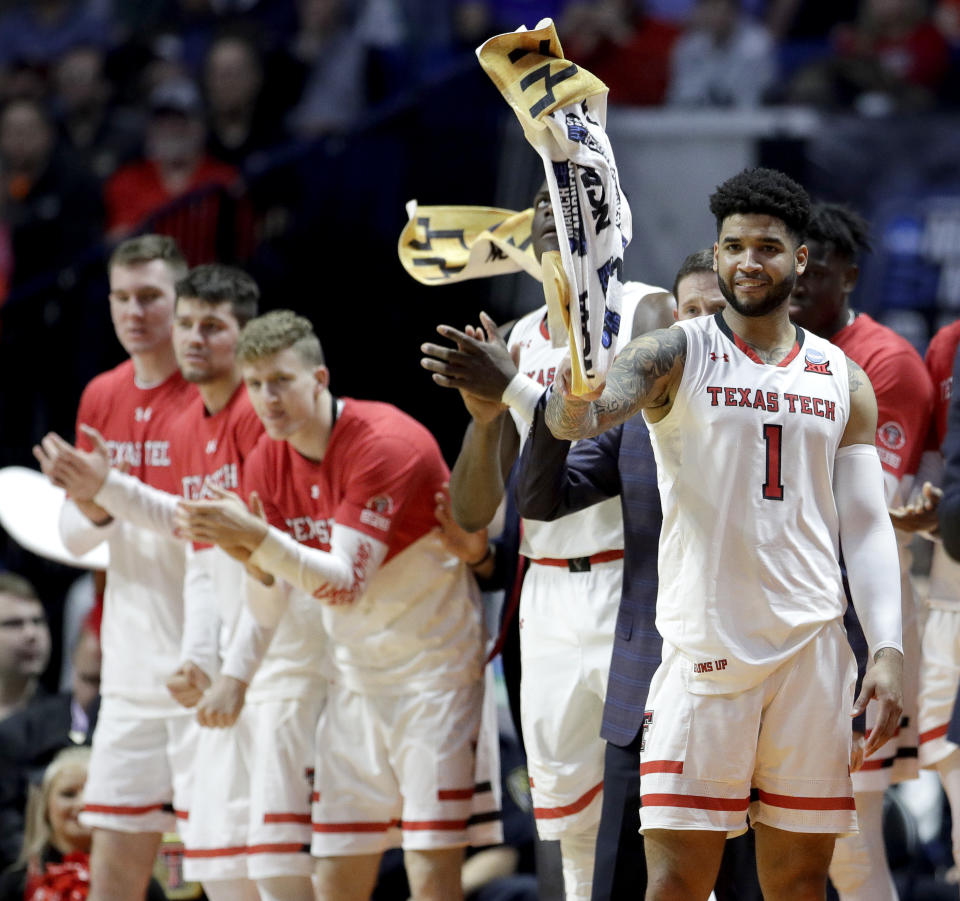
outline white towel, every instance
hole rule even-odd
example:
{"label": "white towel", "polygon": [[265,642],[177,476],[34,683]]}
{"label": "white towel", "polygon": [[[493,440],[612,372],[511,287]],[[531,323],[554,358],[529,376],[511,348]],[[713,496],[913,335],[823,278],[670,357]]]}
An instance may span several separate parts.
{"label": "white towel", "polygon": [[561,233],[560,254],[568,291],[547,291],[548,306],[556,306],[558,294],[563,310],[552,310],[555,322],[558,315],[566,325],[571,353],[574,393],[584,394],[601,385],[613,360],[621,324],[623,252],[633,234],[630,209],[621,191],[614,157],[605,131],[607,88],[598,78],[564,58],[552,19],[543,19],[533,31],[523,29],[489,39],[477,50],[478,60],[517,115],[527,139],[543,160],[552,203]]}

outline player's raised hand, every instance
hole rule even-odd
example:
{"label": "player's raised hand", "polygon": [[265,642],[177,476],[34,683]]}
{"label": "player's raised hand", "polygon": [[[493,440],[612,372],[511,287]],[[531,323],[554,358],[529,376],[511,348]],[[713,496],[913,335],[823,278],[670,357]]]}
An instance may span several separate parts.
{"label": "player's raised hand", "polygon": [[196,705],[211,684],[211,680],[201,668],[191,661],[186,661],[167,679],[166,686],[172,697],[183,706],[189,708]]}
{"label": "player's raised hand", "polygon": [[197,721],[202,726],[210,728],[227,728],[235,724],[243,708],[247,683],[230,676],[221,674],[214,683],[205,693],[197,708]]}
{"label": "player's raised hand", "polygon": [[90,452],[80,450],[55,433],[50,431],[33,450],[33,454],[40,464],[41,469],[54,484],[64,489],[78,502],[91,502],[106,480],[110,465],[110,453],[104,441],[96,430],[80,426],[94,441],[94,450]]}
{"label": "player's raised hand", "polygon": [[908,532],[915,532],[920,531],[935,532],[939,529],[938,516],[938,507],[943,491],[929,482],[925,482],[919,495],[909,504],[890,510],[890,516],[895,528]]}
{"label": "player's raised hand", "polygon": [[861,691],[853,706],[852,716],[859,716],[865,709],[870,699],[876,699],[878,707],[873,729],[869,734],[863,752],[864,760],[894,736],[900,725],[903,706],[902,697],[903,665],[903,655],[897,650],[890,648],[883,648],[876,653],[873,663],[868,668],[863,680]]}
{"label": "player's raised hand", "polygon": [[468,326],[462,331],[447,325],[437,325],[437,332],[456,346],[450,347],[427,342],[421,345],[421,351],[428,356],[421,359],[421,366],[434,374],[433,379],[437,384],[467,392],[485,400],[499,404],[504,391],[518,371],[515,360],[497,330],[496,323],[485,313],[480,313],[482,328]]}

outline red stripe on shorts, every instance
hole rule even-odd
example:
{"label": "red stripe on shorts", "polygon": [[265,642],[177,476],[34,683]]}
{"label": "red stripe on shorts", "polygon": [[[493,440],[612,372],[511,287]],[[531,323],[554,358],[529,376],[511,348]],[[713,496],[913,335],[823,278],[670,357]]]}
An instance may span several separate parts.
{"label": "red stripe on shorts", "polygon": [[474,787],[469,788],[441,790],[438,791],[438,800],[467,800],[472,799],[474,792]]}
{"label": "red stripe on shorts", "polygon": [[316,791],[312,793],[311,797],[311,801],[314,803],[319,802],[320,798],[320,793]]}
{"label": "red stripe on shorts", "polygon": [[705,796],[663,793],[643,794],[641,800],[643,807],[659,806],[691,808],[697,809],[736,812],[745,811],[749,808],[750,798],[720,798]]}
{"label": "red stripe on shorts", "polygon": [[941,737],[947,734],[949,723],[945,723],[932,729],[919,734],[919,743],[921,744]]}
{"label": "red stripe on shorts", "polygon": [[640,770],[641,776],[651,773],[674,773],[679,774],[683,772],[683,761],[658,760],[640,764]]}
{"label": "red stripe on shorts", "polygon": [[350,822],[328,823],[313,823],[313,831],[321,833],[359,833],[384,832],[400,824],[398,820],[393,820],[386,822]]}
{"label": "red stripe on shorts", "polygon": [[577,813],[585,808],[603,788],[603,783],[602,781],[589,790],[577,800],[568,805],[557,807],[548,808],[544,807],[534,807],[534,815],[536,819],[554,819],[559,818]]}
{"label": "red stripe on shorts", "polygon": [[174,809],[175,818],[185,820],[189,819],[189,812],[187,811],[180,810]]}
{"label": "red stripe on shorts", "polygon": [[83,812],[129,815],[138,815],[160,810],[163,810],[166,805],[162,803],[149,805],[139,806],[126,806],[91,804],[85,804],[83,808]]}
{"label": "red stripe on shorts", "polygon": [[241,846],[205,849],[184,849],[184,857],[195,859],[215,858],[248,854],[267,853],[305,853],[305,844],[296,842],[290,843],[271,843],[248,846]]}
{"label": "red stripe on shorts", "polygon": [[467,819],[453,820],[414,821],[404,820],[400,823],[402,829],[409,831],[461,831],[467,828]]}
{"label": "red stripe on shorts", "polygon": [[268,813],[264,815],[263,823],[295,823],[310,824],[311,820],[310,814],[288,813]]}
{"label": "red stripe on shorts", "polygon": [[802,797],[773,794],[760,789],[758,793],[758,798],[761,802],[787,809],[810,810],[855,810],[855,804],[853,796],[835,797]]}

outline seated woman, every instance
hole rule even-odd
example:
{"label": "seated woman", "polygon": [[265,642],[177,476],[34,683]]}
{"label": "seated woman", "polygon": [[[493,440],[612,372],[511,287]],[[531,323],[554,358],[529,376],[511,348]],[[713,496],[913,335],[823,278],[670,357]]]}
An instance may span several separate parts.
{"label": "seated woman", "polygon": [[[46,769],[39,789],[33,788],[28,802],[23,849],[17,862],[0,876],[0,901],[83,901],[89,893],[89,856],[92,832],[78,821],[83,804],[82,796],[87,776],[90,752],[89,747],[71,747],[60,752]],[[148,901],[163,901],[164,895],[157,882],[152,882],[147,897]]]}

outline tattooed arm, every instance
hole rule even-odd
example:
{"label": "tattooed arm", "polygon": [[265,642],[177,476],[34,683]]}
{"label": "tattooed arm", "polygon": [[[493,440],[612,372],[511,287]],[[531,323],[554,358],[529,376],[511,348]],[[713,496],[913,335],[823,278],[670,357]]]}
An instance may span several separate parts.
{"label": "tattooed arm", "polygon": [[642,409],[659,408],[661,418],[668,412],[681,377],[686,357],[687,341],[685,332],[679,328],[657,330],[632,340],[619,354],[609,372],[601,395],[595,400],[580,398],[568,393],[560,384],[556,384],[546,410],[546,423],[556,438],[572,440],[596,435],[630,418]]}
{"label": "tattooed arm", "polygon": [[875,445],[878,411],[876,398],[870,381],[863,369],[848,357],[847,362],[850,403],[850,412],[849,419],[840,443],[841,447],[856,444]]}

